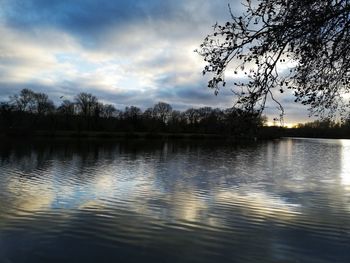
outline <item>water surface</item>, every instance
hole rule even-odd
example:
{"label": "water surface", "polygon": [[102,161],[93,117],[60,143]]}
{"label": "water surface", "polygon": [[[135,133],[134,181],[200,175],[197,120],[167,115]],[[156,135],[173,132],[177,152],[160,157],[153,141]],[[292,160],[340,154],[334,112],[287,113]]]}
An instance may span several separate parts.
{"label": "water surface", "polygon": [[140,140],[118,141],[71,141],[0,142],[0,262],[193,262],[350,262],[350,140],[284,139],[250,145],[233,146],[228,143],[195,141],[150,141]]}

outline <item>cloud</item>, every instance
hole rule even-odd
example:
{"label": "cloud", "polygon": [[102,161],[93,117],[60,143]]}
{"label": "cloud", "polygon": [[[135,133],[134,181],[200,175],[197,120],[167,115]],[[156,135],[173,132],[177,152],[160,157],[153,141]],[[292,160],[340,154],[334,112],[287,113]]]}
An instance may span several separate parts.
{"label": "cloud", "polygon": [[[10,27],[25,30],[35,29],[39,27],[54,27],[73,34],[81,38],[86,46],[94,46],[97,37],[102,36],[113,27],[119,29],[132,24],[147,23],[145,24],[155,23],[159,24],[159,29],[163,28],[162,21],[176,20],[181,23],[185,23],[188,26],[179,29],[174,27],[175,32],[168,32],[172,34],[196,28],[205,21],[216,20],[225,14],[228,15],[227,4],[229,1],[210,1],[194,0],[190,1],[182,0],[177,1],[167,0],[150,0],[146,2],[142,0],[119,1],[99,0],[74,0],[76,1],[54,0],[49,1],[43,0],[2,0],[1,3],[3,8],[2,15],[4,22]],[[238,1],[230,1],[234,3]]]}
{"label": "cloud", "polygon": [[2,8],[0,12],[0,31],[2,38],[0,45],[0,99],[4,99],[25,87],[48,94],[56,103],[60,103],[59,96],[72,99],[78,92],[91,92],[103,101],[115,104],[119,109],[132,104],[144,109],[159,101],[165,101],[178,108],[206,106],[219,107],[228,107],[232,105],[232,94],[229,89],[223,89],[218,96],[214,96],[212,91],[207,88],[206,79],[201,74],[204,63],[198,54],[194,52],[216,21],[226,21],[229,17],[227,2],[231,3],[234,12],[238,13],[242,10],[239,1],[206,0],[178,1],[169,1],[151,0],[146,2],[141,0],[123,1],[89,0],[64,1],[60,0],[0,0]]}

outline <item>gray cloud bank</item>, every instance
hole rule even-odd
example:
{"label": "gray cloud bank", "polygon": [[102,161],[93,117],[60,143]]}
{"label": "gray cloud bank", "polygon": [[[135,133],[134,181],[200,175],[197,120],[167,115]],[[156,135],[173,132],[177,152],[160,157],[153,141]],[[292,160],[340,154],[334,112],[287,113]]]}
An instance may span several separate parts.
{"label": "gray cloud bank", "polygon": [[[213,0],[180,0],[176,1],[144,0],[121,1],[95,0],[0,0],[0,32],[2,39],[0,46],[0,99],[4,99],[26,87],[38,91],[45,92],[58,104],[60,95],[70,99],[79,92],[91,92],[105,102],[112,103],[121,108],[131,104],[144,108],[148,107],[159,101],[165,101],[180,109],[203,106],[222,107],[232,107],[232,95],[229,89],[223,90],[217,97],[206,86],[206,79],[200,74],[204,64],[200,57],[194,52],[216,21],[225,21],[230,18],[227,5],[230,1],[234,11],[238,13],[242,10],[239,1]],[[287,122],[307,121],[307,113],[305,109],[286,100]],[[270,118],[278,114],[271,104],[266,111]]]}

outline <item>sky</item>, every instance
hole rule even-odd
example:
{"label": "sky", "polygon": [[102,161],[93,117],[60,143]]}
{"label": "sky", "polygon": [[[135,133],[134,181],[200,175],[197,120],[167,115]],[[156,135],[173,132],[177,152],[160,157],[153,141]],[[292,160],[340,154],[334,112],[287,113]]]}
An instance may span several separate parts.
{"label": "sky", "polygon": [[[81,92],[91,93],[99,98],[102,102],[113,104],[119,109],[132,105],[145,109],[160,101],[166,102],[172,105],[174,109],[182,110],[192,107],[198,108],[204,106],[227,108],[232,106],[233,95],[229,88],[221,90],[218,96],[214,96],[214,91],[207,88],[207,78],[201,74],[205,64],[202,59],[194,50],[198,48],[207,34],[212,32],[212,26],[217,22],[224,22],[230,20],[228,6],[229,2],[234,13],[240,14],[243,9],[239,0],[81,0],[0,0],[0,101],[7,100],[9,96],[19,92],[22,88],[28,88],[38,92],[45,92],[58,105],[62,99],[74,99],[75,95]],[[293,102],[291,94],[280,98],[286,112],[285,120],[286,124],[309,121],[307,108]],[[266,113],[270,121],[280,113],[273,104],[267,104]]]}

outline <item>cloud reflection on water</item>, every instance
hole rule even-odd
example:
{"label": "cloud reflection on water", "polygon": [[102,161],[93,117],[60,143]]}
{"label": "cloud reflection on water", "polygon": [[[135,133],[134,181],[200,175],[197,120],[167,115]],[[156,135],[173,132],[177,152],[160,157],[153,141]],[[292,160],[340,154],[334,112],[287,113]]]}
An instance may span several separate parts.
{"label": "cloud reflection on water", "polygon": [[[290,219],[298,215],[298,209],[302,204],[291,200],[287,202],[281,191],[292,191],[297,182],[293,182],[293,178],[285,178],[281,183],[281,188],[268,190],[264,184],[253,186],[260,180],[272,180],[264,177],[264,173],[268,174],[271,170],[262,171],[262,156],[254,156],[258,161],[246,168],[240,166],[252,159],[246,150],[241,153],[240,149],[235,153],[223,152],[210,162],[206,158],[209,151],[199,148],[192,148],[174,149],[172,145],[164,144],[159,148],[136,155],[132,155],[119,149],[119,144],[109,149],[97,148],[99,150],[84,152],[83,156],[78,152],[68,153],[68,159],[61,155],[59,151],[53,154],[62,156],[60,160],[50,161],[56,158],[47,151],[48,156],[32,154],[23,156],[27,161],[20,167],[16,167],[18,173],[27,171],[21,180],[13,176],[7,183],[7,192],[11,193],[13,203],[8,205],[16,208],[18,212],[25,211],[29,213],[41,210],[63,209],[70,210],[79,209],[98,204],[100,208],[110,209],[114,204],[146,216],[157,218],[161,220],[178,220],[186,222],[201,222],[205,224],[211,224],[208,218],[217,205],[225,205],[226,209],[234,209],[245,210],[252,214],[267,218]],[[269,154],[265,157],[271,159],[272,151],[284,152],[283,143],[276,148],[271,148],[269,143]],[[287,155],[293,155],[291,141],[285,143]],[[344,183],[343,173],[348,175],[346,166],[350,160],[342,162],[342,182]],[[242,182],[241,173],[245,168],[250,170]],[[342,152],[343,159],[349,157]],[[239,162],[233,157],[239,155]],[[295,174],[296,179],[303,174]],[[182,154],[184,149],[186,155]]]}
{"label": "cloud reflection on water", "polygon": [[343,184],[346,189],[346,190],[350,190],[350,140],[341,140],[341,148],[342,146],[341,155],[341,180],[342,186]]}
{"label": "cloud reflection on water", "polygon": [[[329,244],[332,249],[341,249],[346,240],[346,231],[350,230],[347,197],[340,187],[345,184],[341,176],[347,169],[344,152],[345,148],[331,142],[325,144],[315,141],[284,140],[248,146],[234,146],[195,142],[153,142],[141,141],[129,142],[85,142],[78,145],[71,144],[19,146],[2,149],[1,157],[0,198],[7,201],[0,203],[0,233],[12,230],[30,234],[31,238],[44,238],[45,242],[61,242],[60,237],[73,243],[80,238],[115,248],[125,244],[163,250],[173,255],[178,254],[169,248],[180,249],[190,260],[193,250],[200,254],[206,252],[213,256],[238,254],[249,246],[254,250],[250,255],[241,254],[246,257],[269,257],[284,261],[296,249],[302,250],[306,246]],[[33,246],[40,243],[32,242]]]}

